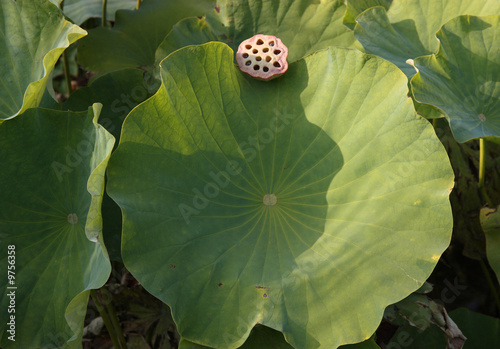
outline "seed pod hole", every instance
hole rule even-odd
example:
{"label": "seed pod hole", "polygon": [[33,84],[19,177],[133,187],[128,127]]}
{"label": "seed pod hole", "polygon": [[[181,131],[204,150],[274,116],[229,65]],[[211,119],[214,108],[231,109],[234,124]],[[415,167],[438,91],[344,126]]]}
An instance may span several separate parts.
{"label": "seed pod hole", "polygon": [[248,53],[244,53],[242,56],[244,57],[242,58],[248,58],[249,56],[249,54]]}
{"label": "seed pod hole", "polygon": [[275,62],[274,61],[273,66],[278,68],[281,67],[280,63],[279,62]]}
{"label": "seed pod hole", "polygon": [[251,64],[251,61],[246,61],[245,65],[248,66],[252,65]]}
{"label": "seed pod hole", "polygon": [[254,59],[256,59],[256,61],[261,61],[262,59],[262,57],[258,56]]}
{"label": "seed pod hole", "polygon": [[253,47],[250,45],[245,45],[246,50],[247,49],[251,49]]}
{"label": "seed pod hole", "polygon": [[257,45],[261,45],[264,44],[263,40],[262,39],[258,39],[256,43]]}
{"label": "seed pod hole", "polygon": [[258,70],[260,69],[260,66],[258,65],[254,65],[253,69],[257,71]]}
{"label": "seed pod hole", "polygon": [[266,53],[270,50],[268,49],[270,48],[267,47],[263,48],[262,52],[263,51],[265,53]]}
{"label": "seed pod hole", "polygon": [[279,50],[274,50],[274,54],[277,55],[281,53],[281,51]]}
{"label": "seed pod hole", "polygon": [[265,58],[266,62],[269,62],[273,59],[269,56],[266,56],[266,60]]}
{"label": "seed pod hole", "polygon": [[257,49],[253,49],[253,51],[252,51],[255,55],[256,53],[257,55],[258,51]]}
{"label": "seed pod hole", "polygon": [[263,69],[264,72],[268,72],[269,70],[269,68],[265,66]]}
{"label": "seed pod hole", "polygon": [[274,41],[270,41],[269,44],[269,46],[274,46]]}

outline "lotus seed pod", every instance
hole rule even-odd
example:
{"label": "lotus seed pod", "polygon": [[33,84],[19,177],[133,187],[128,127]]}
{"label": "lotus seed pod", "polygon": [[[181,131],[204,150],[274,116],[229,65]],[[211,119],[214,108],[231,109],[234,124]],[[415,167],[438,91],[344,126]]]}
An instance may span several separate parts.
{"label": "lotus seed pod", "polygon": [[287,57],[288,53],[288,49],[279,38],[271,35],[265,35],[257,34],[241,43],[236,54],[236,60],[241,71],[259,80],[270,80],[280,76],[285,73],[288,68]]}

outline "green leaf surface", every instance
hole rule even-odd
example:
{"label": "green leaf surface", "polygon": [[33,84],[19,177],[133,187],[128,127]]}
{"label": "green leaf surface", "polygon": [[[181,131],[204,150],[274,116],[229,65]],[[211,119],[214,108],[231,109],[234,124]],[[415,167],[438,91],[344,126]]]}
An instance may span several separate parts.
{"label": "green leaf surface", "polygon": [[414,97],[417,101],[435,106],[444,112],[448,120],[455,139],[459,142],[465,142],[471,139],[488,136],[500,136],[500,46],[497,41],[500,36],[500,15],[480,17],[470,16],[461,16],[453,19],[442,27],[436,35],[440,42],[439,50],[436,54],[417,58],[414,63],[420,72],[412,78],[411,83]]}
{"label": "green leaf surface", "polygon": [[[56,111],[38,108],[30,109],[18,117],[0,125],[0,161],[2,168],[0,175],[0,185],[2,196],[0,203],[0,228],[1,268],[7,272],[9,246],[15,246],[15,278],[8,285],[6,274],[0,284],[0,292],[5,295],[15,287],[15,313],[7,313],[10,299],[3,295],[0,301],[0,307],[5,310],[0,313],[0,346],[5,349],[14,348],[40,348],[59,347],[71,342],[70,347],[81,346],[81,337],[88,298],[90,289],[101,287],[109,277],[111,266],[102,239],[102,220],[100,209],[104,187],[104,173],[115,139],[97,123],[100,106],[96,105],[87,112],[77,113]],[[15,342],[8,339],[10,315],[15,315]]]}
{"label": "green leaf surface", "polygon": [[486,249],[488,261],[493,270],[494,270],[498,280],[500,280],[500,215],[499,206],[495,209],[486,207],[481,209],[480,214],[480,222],[484,232],[486,240]]}
{"label": "green leaf surface", "polygon": [[354,32],[355,37],[360,41],[366,52],[377,55],[394,63],[410,78],[417,72],[408,60],[436,52],[438,45],[435,35],[441,26],[453,18],[460,15],[489,15],[500,14],[500,1],[494,0],[393,0],[388,12],[384,7],[374,7],[360,14],[356,19],[357,23]]}
{"label": "green leaf surface", "polygon": [[86,69],[100,73],[129,68],[134,68],[153,65],[155,61],[155,51],[164,38],[178,21],[187,17],[202,15],[215,6],[215,0],[144,0],[139,10],[133,11],[124,10],[116,12],[116,22],[112,29],[100,27],[90,30],[88,36],[80,42],[78,53],[78,60]]}
{"label": "green leaf surface", "polygon": [[[65,0],[64,5],[64,14],[73,20],[76,24],[80,25],[88,19],[96,17],[101,18],[103,11],[102,7],[103,5],[103,0]],[[106,16],[107,20],[115,21],[115,12],[118,10],[134,10],[137,5],[137,0],[111,0],[107,1],[106,12]]]}
{"label": "green leaf surface", "polygon": [[343,23],[352,30],[354,30],[356,23],[356,18],[359,14],[372,7],[381,6],[387,10],[388,10],[393,0],[346,0],[346,6],[347,6],[344,18]]}
{"label": "green leaf surface", "polygon": [[225,44],[209,43],[201,46],[190,46],[173,53],[162,62],[162,86],[154,96],[134,109],[125,120],[120,143],[110,162],[108,193],[121,206],[124,217],[122,252],[125,266],[149,292],[170,305],[180,334],[188,340],[216,348],[233,348],[243,344],[255,324],[259,323],[284,333],[286,340],[296,348],[331,348],[368,339],[379,325],[385,307],[403,298],[421,286],[431,272],[450,240],[452,219],[448,196],[453,184],[453,175],[446,153],[428,122],[415,114],[411,101],[407,96],[407,78],[390,63],[355,50],[332,48],[318,52],[290,65],[286,75],[270,82],[262,82],[243,75],[233,63],[234,52]]}
{"label": "green leaf surface", "polygon": [[226,43],[236,52],[241,42],[257,34],[273,35],[279,37],[289,50],[287,62],[293,62],[320,49],[330,46],[352,47],[356,42],[354,35],[341,23],[346,7],[343,0],[327,0],[319,2],[314,0],[226,0],[219,1],[217,9],[207,14],[206,18],[188,18],[175,25],[172,31],[165,39],[159,47],[156,53],[156,65],[169,54],[185,46],[206,43],[210,41],[220,41]]}
{"label": "green leaf surface", "polygon": [[0,0],[0,121],[12,118],[29,108],[36,107],[40,104],[49,76],[60,55],[69,45],[85,35],[85,31],[65,20],[58,7],[47,0]]}

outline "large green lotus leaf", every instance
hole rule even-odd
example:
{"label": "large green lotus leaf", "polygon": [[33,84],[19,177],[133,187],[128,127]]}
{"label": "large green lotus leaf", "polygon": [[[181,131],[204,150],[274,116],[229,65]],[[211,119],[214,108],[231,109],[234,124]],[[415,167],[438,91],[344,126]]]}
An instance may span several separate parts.
{"label": "large green lotus leaf", "polygon": [[105,72],[127,68],[133,68],[153,65],[155,61],[155,51],[164,38],[170,31],[175,23],[184,18],[202,15],[215,6],[215,0],[144,0],[139,10],[133,11],[125,10],[116,12],[116,22],[112,29],[100,27],[90,30],[88,36],[79,43],[78,58],[79,62],[91,71]]}
{"label": "large green lotus leaf", "polygon": [[184,46],[196,44],[201,44],[211,41],[220,41],[228,44],[235,52],[241,42],[257,34],[273,35],[279,37],[289,49],[288,62],[292,62],[318,50],[331,46],[351,47],[357,42],[352,32],[341,23],[346,7],[343,0],[327,0],[323,1],[307,0],[224,0],[218,2],[217,9],[207,14],[206,18],[188,18],[175,25],[173,29],[158,48],[156,55],[157,64],[170,53]]}
{"label": "large green lotus leaf", "polygon": [[42,98],[49,75],[64,49],[87,33],[84,30],[66,21],[57,7],[48,0],[0,0],[0,121],[12,118],[29,108],[38,106]]}
{"label": "large green lotus leaf", "polygon": [[481,209],[480,214],[480,222],[484,232],[486,240],[486,247],[487,257],[490,265],[495,272],[498,280],[500,281],[500,215],[499,206],[495,209],[486,207]]}
{"label": "large green lotus leaf", "polygon": [[[102,243],[102,220],[100,209],[104,187],[104,173],[114,142],[114,138],[97,123],[100,106],[96,105],[84,113],[64,112],[38,108],[30,109],[18,117],[0,125],[0,162],[2,166],[0,173],[0,188],[2,195],[0,202],[0,246],[1,250],[0,265],[5,272],[0,284],[1,299],[0,306],[4,311],[0,312],[0,346],[5,349],[12,348],[48,348],[64,346],[81,347],[81,337],[90,289],[98,288],[104,284],[109,276],[111,268],[106,249]],[[15,246],[15,278],[7,285],[8,246]],[[15,315],[15,342],[8,339],[10,315]],[[15,313],[7,313],[10,300],[6,295],[11,291],[15,291]]]}
{"label": "large green lotus leaf", "polygon": [[411,64],[411,60],[417,57],[434,53],[439,46],[435,34],[441,26],[453,18],[460,15],[487,15],[500,14],[500,1],[492,0],[393,0],[388,12],[384,7],[376,7],[369,9],[361,14],[356,19],[357,23],[354,32],[355,37],[360,41],[366,52],[377,55],[394,63],[410,78],[417,72]]}
{"label": "large green lotus leaf", "polygon": [[[64,5],[64,11],[65,15],[73,20],[77,24],[81,24],[90,18],[97,17],[102,17],[103,9],[102,10],[103,0],[65,0]],[[137,0],[111,0],[107,1],[106,12],[106,16],[107,20],[115,20],[115,12],[122,9],[131,10],[135,9],[137,5]]]}
{"label": "large green lotus leaf", "polygon": [[414,63],[420,72],[411,80],[413,95],[417,101],[436,106],[445,113],[454,136],[458,142],[464,142],[471,139],[487,136],[500,136],[500,47],[497,40],[500,35],[500,16],[487,16],[483,17],[467,16],[461,16],[451,20],[442,27],[436,35],[440,42],[440,46],[437,54],[417,58]]}
{"label": "large green lotus leaf", "polygon": [[368,339],[378,326],[386,306],[403,298],[421,286],[431,272],[450,239],[452,220],[448,196],[453,184],[453,175],[447,155],[428,122],[415,114],[411,100],[407,96],[407,79],[393,64],[355,50],[329,48],[292,63],[284,76],[270,82],[259,81],[243,75],[233,63],[234,52],[224,43],[210,43],[200,46],[190,46],[172,53],[162,63],[162,86],[155,95],[134,109],[125,120],[120,143],[110,162],[108,194],[120,205],[124,216],[122,254],[125,265],[148,291],[170,305],[181,336],[193,342],[216,348],[235,348],[243,344],[255,324],[259,323],[284,333],[286,340],[295,348],[331,348]]}
{"label": "large green lotus leaf", "polygon": [[393,0],[346,0],[346,4],[347,8],[343,19],[343,23],[352,30],[354,30],[356,23],[356,18],[359,14],[372,7],[381,6],[387,10],[388,10]]}

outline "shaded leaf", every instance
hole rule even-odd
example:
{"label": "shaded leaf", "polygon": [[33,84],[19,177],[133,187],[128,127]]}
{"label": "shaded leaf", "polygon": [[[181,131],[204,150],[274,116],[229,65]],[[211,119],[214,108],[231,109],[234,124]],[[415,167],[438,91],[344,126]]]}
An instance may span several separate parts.
{"label": "shaded leaf", "polygon": [[[498,348],[500,344],[500,320],[496,318],[473,312],[465,308],[461,308],[450,312],[450,316],[467,339],[463,348],[468,349]],[[420,331],[412,327],[408,326],[399,329],[389,343],[387,348],[404,348],[411,349],[434,348],[447,348],[446,334],[437,327],[433,326],[424,331]],[[461,348],[454,342],[453,346],[449,346],[448,348]]]}
{"label": "shaded leaf", "polygon": [[478,313],[465,308],[461,308],[450,312],[450,315],[467,338],[464,348],[467,349],[473,349],[496,348],[500,347],[500,319]]}
{"label": "shaded leaf", "polygon": [[[64,0],[64,12],[66,16],[72,19],[75,23],[79,25],[86,21],[87,19],[95,17],[101,18],[103,12],[102,8],[103,0]],[[111,0],[107,1],[106,12],[106,18],[111,21],[115,20],[115,12],[122,9],[129,10],[134,10],[137,4],[137,0]]]}
{"label": "shaded leaf", "polygon": [[415,114],[407,92],[407,79],[389,62],[353,50],[332,48],[318,52],[290,65],[287,73],[273,81],[263,82],[243,76],[233,62],[234,52],[222,43],[210,43],[177,50],[162,62],[162,86],[157,94],[134,109],[125,121],[120,144],[110,161],[108,194],[121,206],[124,217],[122,252],[125,266],[148,291],[170,305],[180,334],[186,339],[217,348],[241,346],[256,323],[281,331],[293,347],[331,347],[363,340],[371,336],[381,320],[384,308],[418,289],[428,277],[450,240],[452,218],[448,196],[453,184],[453,175],[445,152],[429,123]]}
{"label": "shaded leaf", "polygon": [[106,72],[128,68],[134,68],[154,65],[155,53],[158,46],[176,22],[187,17],[202,15],[215,5],[215,0],[144,0],[139,10],[133,11],[124,10],[116,12],[116,22],[112,29],[99,27],[91,30],[85,40],[81,40],[78,51],[78,60],[86,69],[96,72]]}
{"label": "shaded leaf", "polygon": [[[0,313],[0,344],[3,349],[13,348],[58,347],[70,342],[70,347],[81,346],[81,337],[90,289],[101,287],[109,277],[111,266],[102,239],[102,220],[100,209],[104,187],[104,173],[114,142],[113,137],[97,124],[99,104],[82,113],[65,112],[42,109],[30,109],[18,117],[0,125],[0,161],[3,167],[0,173],[0,186],[2,193],[0,204],[0,248],[6,252],[9,246],[15,246],[15,283],[7,285],[2,279],[0,290],[4,296],[10,291],[6,287],[18,287],[15,291],[16,342],[8,340],[7,311]],[[8,308],[9,297],[1,297],[0,304],[3,310]],[[0,259],[2,269],[7,270],[7,252]]]}
{"label": "shaded leaf", "polygon": [[496,40],[500,35],[500,16],[475,17],[471,16],[460,16],[445,24],[436,35],[440,42],[439,50],[435,55],[420,57],[415,60],[415,64],[419,71],[411,81],[414,96],[417,101],[433,105],[437,107],[445,113],[448,120],[455,139],[459,142],[465,142],[471,139],[487,136],[500,136],[500,46]]}
{"label": "shaded leaf", "polygon": [[18,1],[6,0],[0,0],[0,62],[0,74],[1,78],[0,99],[0,121],[12,118],[30,108],[38,106],[43,96],[49,75],[61,54],[69,45],[85,35],[85,31],[65,20],[58,7],[48,0],[22,0]]}
{"label": "shaded leaf", "polygon": [[123,120],[134,107],[150,97],[146,84],[143,78],[143,71],[139,69],[128,68],[102,75],[91,81],[89,85],[75,91],[63,105],[63,110],[81,111],[86,110],[94,103],[100,103],[103,105],[99,119],[99,123],[118,140],[119,140]]}
{"label": "shaded leaf", "polygon": [[481,209],[480,216],[480,220],[486,239],[486,249],[488,261],[493,270],[494,270],[498,280],[500,280],[500,211],[498,211],[499,207],[495,209],[485,207]]}

